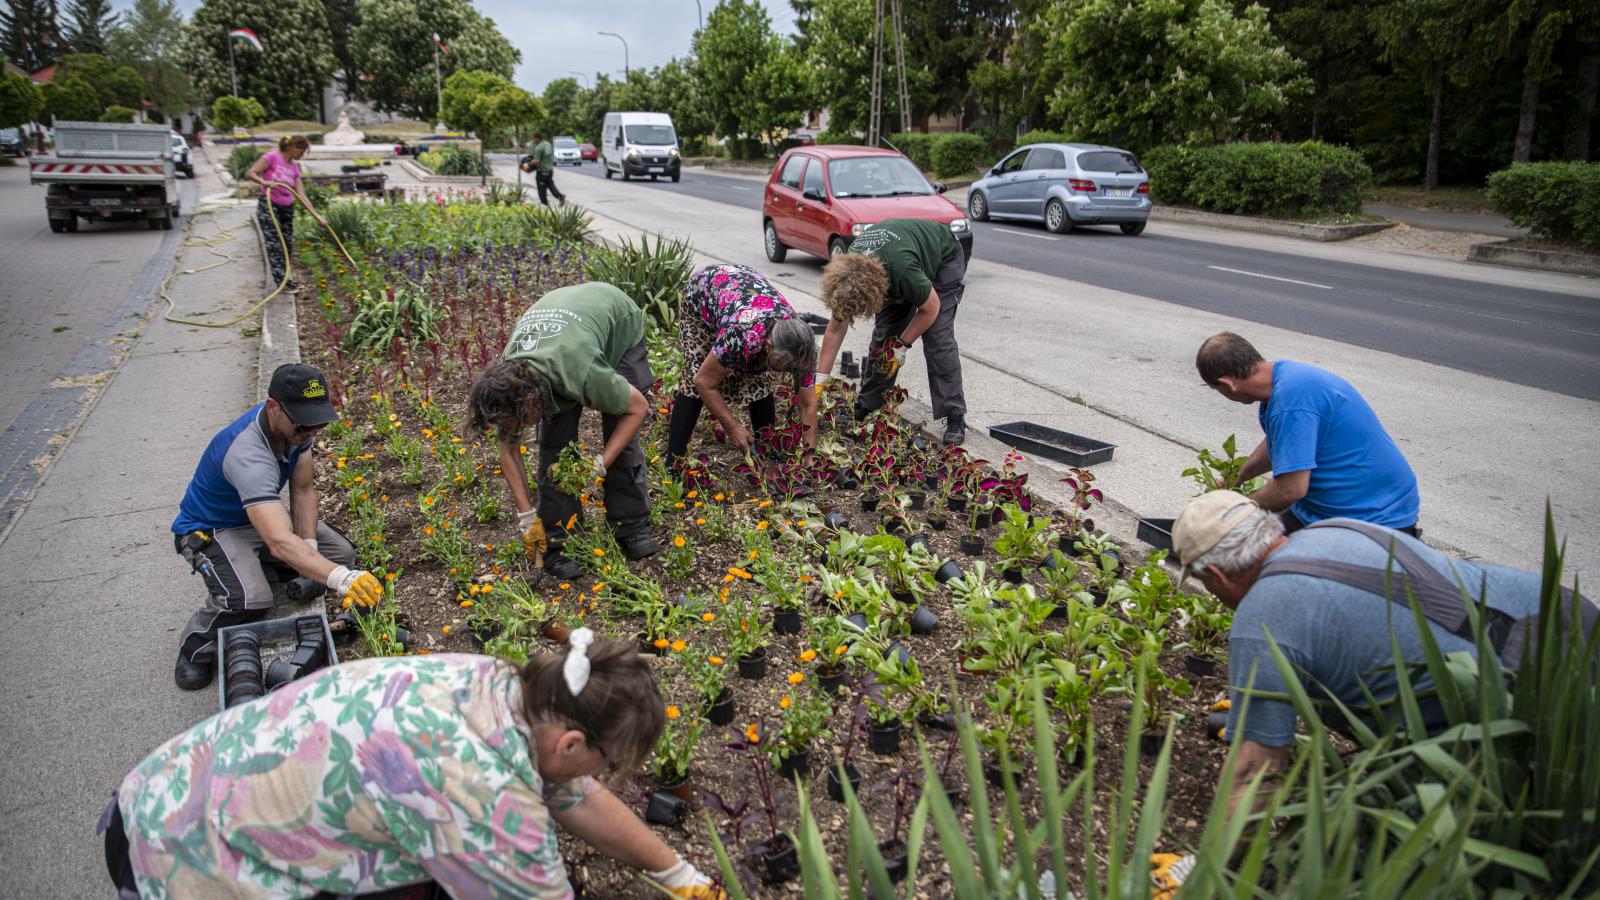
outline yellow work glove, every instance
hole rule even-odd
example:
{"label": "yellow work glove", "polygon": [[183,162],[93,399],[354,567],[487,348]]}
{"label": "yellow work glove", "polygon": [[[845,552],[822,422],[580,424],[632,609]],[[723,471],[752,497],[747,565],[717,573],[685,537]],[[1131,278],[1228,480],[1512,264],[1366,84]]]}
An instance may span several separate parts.
{"label": "yellow work glove", "polygon": [[1182,885],[1187,877],[1192,873],[1195,863],[1195,858],[1192,854],[1180,855],[1165,853],[1155,853],[1150,856],[1152,871],[1153,900],[1169,900]]}
{"label": "yellow work glove", "polygon": [[660,884],[671,896],[685,900],[727,900],[727,896],[723,890],[715,886],[710,879],[685,860],[680,857],[674,865],[660,872],[652,871],[647,873],[650,878]]}
{"label": "yellow work glove", "polygon": [[887,378],[892,379],[896,377],[898,372],[905,363],[907,351],[911,345],[902,341],[898,338],[893,338],[881,349],[878,364],[878,370]]}
{"label": "yellow work glove", "polygon": [[341,598],[343,607],[348,608],[353,604],[363,608],[375,606],[382,598],[384,590],[380,581],[368,571],[360,570],[352,570],[344,566],[338,566],[330,574],[326,582],[328,589]]}
{"label": "yellow work glove", "polygon": [[548,542],[542,522],[536,508],[518,514],[518,523],[522,543],[526,554],[536,567],[542,568],[545,554],[548,550]]}

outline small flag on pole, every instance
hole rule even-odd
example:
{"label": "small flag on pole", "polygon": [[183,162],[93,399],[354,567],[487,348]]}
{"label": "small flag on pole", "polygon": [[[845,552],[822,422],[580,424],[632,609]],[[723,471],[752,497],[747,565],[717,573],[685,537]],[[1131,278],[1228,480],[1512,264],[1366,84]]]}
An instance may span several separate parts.
{"label": "small flag on pole", "polygon": [[448,55],[450,52],[447,46],[443,43],[442,39],[438,33],[433,33],[433,40],[439,50]]}
{"label": "small flag on pole", "polygon": [[263,47],[258,37],[251,29],[245,28],[237,28],[229,31],[229,38],[243,40],[258,52],[262,51]]}

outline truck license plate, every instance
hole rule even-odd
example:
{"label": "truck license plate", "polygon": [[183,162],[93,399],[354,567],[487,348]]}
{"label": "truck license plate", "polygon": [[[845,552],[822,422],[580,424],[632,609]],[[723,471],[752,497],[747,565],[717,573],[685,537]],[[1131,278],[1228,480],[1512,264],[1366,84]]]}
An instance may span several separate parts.
{"label": "truck license plate", "polygon": [[89,202],[91,206],[118,206],[122,205],[122,200],[118,198],[91,198]]}
{"label": "truck license plate", "polygon": [[664,173],[664,167],[647,167],[647,173],[653,174]]}

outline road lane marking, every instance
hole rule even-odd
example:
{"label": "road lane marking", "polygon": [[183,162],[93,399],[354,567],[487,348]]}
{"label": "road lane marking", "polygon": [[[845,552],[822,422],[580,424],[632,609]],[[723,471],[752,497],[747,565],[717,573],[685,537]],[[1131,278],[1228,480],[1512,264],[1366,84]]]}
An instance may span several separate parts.
{"label": "road lane marking", "polygon": [[1060,239],[1054,236],[1038,234],[997,227],[991,229],[996,232],[1052,241],[1056,241]]}
{"label": "road lane marking", "polygon": [[730,185],[725,185],[728,189],[744,191],[750,191],[754,189],[746,186]]}
{"label": "road lane marking", "polygon": [[1332,286],[1315,283],[1277,276],[1213,265],[1207,265],[1209,269],[1260,278],[1290,283],[1322,289],[1333,290]]}
{"label": "road lane marking", "polygon": [[1503,316],[1476,312],[1418,301],[1395,298],[1391,298],[1392,302],[1419,306],[1459,314],[1478,317],[1538,328],[1563,332],[1583,336],[1593,336],[1600,337],[1600,332],[1593,332],[1539,323]]}

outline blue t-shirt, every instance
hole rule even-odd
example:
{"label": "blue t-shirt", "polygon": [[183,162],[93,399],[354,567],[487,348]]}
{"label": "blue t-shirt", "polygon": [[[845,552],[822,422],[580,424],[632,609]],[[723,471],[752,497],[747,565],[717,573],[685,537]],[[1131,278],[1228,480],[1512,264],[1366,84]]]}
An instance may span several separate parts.
{"label": "blue t-shirt", "polygon": [[1347,381],[1320,368],[1287,360],[1274,362],[1271,398],[1259,406],[1258,418],[1265,433],[1274,476],[1310,470],[1310,482],[1306,496],[1292,506],[1291,511],[1306,525],[1326,518],[1347,517],[1398,529],[1417,524],[1420,503],[1415,475],[1399,448],[1387,433],[1372,408]]}
{"label": "blue t-shirt", "polygon": [[[1425,657],[1412,609],[1378,595],[1320,578],[1292,573],[1260,578],[1238,605],[1231,628],[1228,665],[1232,704],[1227,732],[1230,739],[1238,726],[1253,668],[1256,691],[1287,692],[1265,636],[1269,632],[1313,699],[1335,697],[1358,712],[1367,706],[1362,684],[1381,703],[1397,696],[1391,630],[1407,663],[1421,663]],[[1486,597],[1488,605],[1518,619],[1539,612],[1541,575],[1516,569],[1452,559],[1399,532],[1393,533],[1454,583],[1463,585],[1472,599]],[[1330,527],[1298,531],[1271,556],[1322,558],[1384,569],[1390,564],[1388,548],[1352,531]],[[1295,733],[1296,713],[1291,703],[1252,696],[1244,726],[1244,738],[1273,748],[1289,745]],[[1475,654],[1475,644],[1429,623],[1442,654],[1463,651]],[[1435,730],[1443,723],[1438,704],[1425,698],[1421,702],[1424,717]],[[1343,714],[1334,707],[1323,716],[1330,725],[1344,727]],[[1425,674],[1412,682],[1423,691],[1432,686]]]}
{"label": "blue t-shirt", "polygon": [[281,502],[281,493],[301,453],[311,448],[311,439],[302,445],[290,447],[287,456],[279,456],[270,442],[263,404],[258,404],[214,436],[202,456],[180,503],[180,510],[171,527],[174,534],[186,534],[198,530],[210,531],[250,525],[246,507],[267,502]]}

